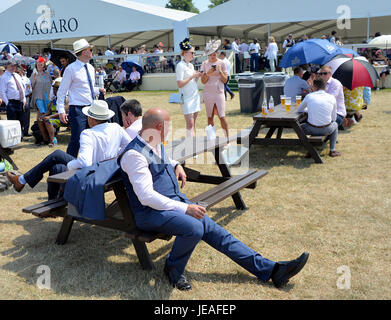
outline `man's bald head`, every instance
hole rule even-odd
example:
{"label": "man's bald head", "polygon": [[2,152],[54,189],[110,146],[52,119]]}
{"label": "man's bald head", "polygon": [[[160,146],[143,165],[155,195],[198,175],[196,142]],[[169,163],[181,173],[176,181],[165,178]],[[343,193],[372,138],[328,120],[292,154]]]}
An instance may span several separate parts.
{"label": "man's bald head", "polygon": [[145,129],[155,128],[160,124],[164,124],[164,122],[169,122],[170,120],[169,114],[166,110],[158,108],[150,108],[144,115],[142,119],[142,128]]}

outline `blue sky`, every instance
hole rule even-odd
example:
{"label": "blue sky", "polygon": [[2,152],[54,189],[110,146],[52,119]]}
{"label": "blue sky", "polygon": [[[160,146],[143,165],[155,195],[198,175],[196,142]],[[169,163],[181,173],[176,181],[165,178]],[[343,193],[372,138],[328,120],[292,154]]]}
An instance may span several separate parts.
{"label": "blue sky", "polygon": [[[210,4],[210,0],[193,0],[193,2],[196,8],[197,8],[202,12],[208,10],[208,5]],[[159,6],[166,7],[165,6],[168,1],[169,0],[132,0],[135,1]],[[21,0],[0,0],[0,12],[16,3]]]}

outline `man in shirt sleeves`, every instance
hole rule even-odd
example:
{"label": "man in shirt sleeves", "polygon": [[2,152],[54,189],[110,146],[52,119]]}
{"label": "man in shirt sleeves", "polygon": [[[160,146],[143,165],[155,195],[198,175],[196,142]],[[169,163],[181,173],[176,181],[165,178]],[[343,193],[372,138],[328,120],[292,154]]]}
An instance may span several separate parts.
{"label": "man in shirt sleeves", "polygon": [[196,245],[202,240],[229,257],[234,261],[263,281],[271,279],[276,287],[280,287],[285,284],[302,269],[307,261],[309,254],[305,253],[295,260],[282,262],[275,262],[265,258],[236,239],[224,229],[207,216],[205,208],[189,201],[187,197],[179,190],[178,179],[181,178],[181,189],[186,185],[186,175],[181,165],[171,159],[166,155],[162,143],[168,135],[170,117],[165,110],[154,108],[147,111],[142,118],[142,129],[137,137],[127,146],[123,155],[119,160],[122,171],[123,180],[127,190],[130,206],[134,214],[137,227],[143,230],[157,232],[176,236],[172,249],[165,262],[164,271],[171,285],[180,290],[190,290],[191,286],[184,275],[185,268]]}
{"label": "man in shirt sleeves", "polygon": [[129,135],[132,140],[137,136],[139,132],[142,128],[142,108],[140,102],[137,100],[133,99],[131,100],[126,100],[120,107],[122,115],[123,122],[125,129],[126,133]]}
{"label": "man in shirt sleeves", "polygon": [[[25,91],[22,79],[16,71],[17,67],[17,64],[15,60],[12,59],[7,61],[6,71],[0,79],[0,101],[6,105],[7,120],[18,120],[20,123],[22,129],[23,129],[25,120],[24,108],[26,103]],[[22,135],[24,133],[22,130]]]}
{"label": "man in shirt sleeves", "polygon": [[[301,125],[305,133],[314,136],[330,136],[330,151],[329,155],[332,157],[336,157],[341,156],[341,153],[335,150],[338,136],[338,124],[336,123],[337,113],[337,103],[335,97],[325,92],[326,86],[326,82],[322,79],[316,79],[313,84],[315,91],[306,96],[298,108],[298,113],[306,111],[308,114],[307,122]],[[310,157],[309,153],[306,157]]]}
{"label": "man in shirt sleeves", "polygon": [[[56,150],[48,156],[40,163],[23,175],[17,175],[9,171],[7,173],[8,180],[14,185],[14,189],[18,192],[22,191],[26,183],[33,189],[42,179],[44,174],[49,171],[49,175],[57,174],[68,170],[72,170],[84,168],[103,161],[117,157],[132,140],[121,126],[116,123],[108,123],[108,120],[116,114],[108,108],[108,104],[102,100],[94,100],[92,106],[83,108],[82,112],[87,116],[89,128],[84,130],[80,136],[80,150],[76,158],[60,150]],[[49,200],[57,198],[59,193],[60,185],[56,183],[48,183],[48,196]]]}
{"label": "man in shirt sleeves", "polygon": [[[75,158],[78,153],[80,145],[80,135],[83,130],[87,128],[87,119],[81,109],[86,106],[90,106],[95,98],[100,92],[106,94],[105,88],[99,88],[94,86],[95,82],[95,68],[88,63],[92,58],[92,46],[84,38],[73,43],[74,53],[77,57],[77,60],[68,66],[65,70],[57,96],[57,106],[61,122],[66,123],[69,121],[71,129],[71,138],[67,149],[67,153]],[[69,117],[65,112],[65,99],[68,93],[69,103]]]}

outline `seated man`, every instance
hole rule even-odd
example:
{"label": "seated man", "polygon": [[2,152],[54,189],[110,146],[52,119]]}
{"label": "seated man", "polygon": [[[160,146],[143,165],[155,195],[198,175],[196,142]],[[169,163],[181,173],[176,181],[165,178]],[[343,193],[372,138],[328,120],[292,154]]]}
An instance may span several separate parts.
{"label": "seated man", "polygon": [[292,102],[296,101],[296,96],[301,96],[303,97],[310,92],[310,87],[306,80],[302,79],[303,77],[304,72],[302,68],[297,66],[294,70],[294,76],[286,80],[284,87],[284,95],[287,97],[291,97]]}
{"label": "seated man", "polygon": [[326,83],[326,87],[325,91],[335,97],[337,104],[337,117],[336,121],[338,125],[339,130],[344,130],[344,127],[350,127],[354,123],[352,119],[346,118],[347,113],[345,104],[345,100],[344,96],[343,87],[340,81],[332,77],[332,69],[326,65],[321,68],[318,72],[318,77],[322,78]]}
{"label": "seated man", "polygon": [[[21,192],[27,182],[33,189],[42,179],[44,174],[49,171],[50,175],[58,174],[67,170],[72,170],[87,167],[99,162],[113,158],[118,156],[123,149],[128,145],[131,140],[122,127],[115,123],[108,123],[109,119],[114,116],[114,112],[109,109],[107,103],[102,100],[94,100],[91,107],[85,107],[81,110],[87,116],[89,128],[81,132],[80,139],[80,148],[77,159],[61,150],[57,150],[48,156],[40,163],[23,175],[16,175],[7,171],[7,177],[12,184],[17,192]],[[59,184],[53,183],[48,183],[48,190],[49,200],[57,198],[59,190]]]}
{"label": "seated man", "polygon": [[134,99],[130,100],[126,100],[120,107],[121,112],[124,126],[126,131],[132,140],[137,136],[139,132],[142,128],[142,108],[140,102]]}
{"label": "seated man", "polygon": [[137,137],[129,144],[120,160],[123,179],[129,198],[129,204],[134,214],[137,227],[144,230],[157,232],[177,236],[165,264],[164,271],[171,284],[180,290],[190,290],[191,286],[183,274],[187,263],[197,244],[202,240],[229,257],[234,261],[263,281],[271,279],[276,287],[280,287],[285,284],[304,267],[310,254],[304,253],[297,259],[292,261],[276,262],[267,259],[245,245],[230,234],[206,215],[206,209],[202,206],[190,202],[186,196],[179,191],[178,178],[182,180],[181,187],[183,188],[186,182],[186,177],[183,167],[176,162],[169,159],[161,142],[167,140],[170,118],[165,110],[154,108],[147,111],[142,118],[142,129]]}
{"label": "seated man", "polygon": [[120,65],[115,73],[114,78],[113,84],[116,90],[120,90],[119,89],[124,87],[127,75],[125,69],[124,71],[121,65]]}
{"label": "seated man", "polygon": [[[337,112],[336,114],[337,106],[336,99],[331,95],[325,92],[326,82],[322,79],[316,79],[313,83],[314,92],[311,93],[306,96],[298,108],[298,112],[302,112],[306,111],[308,115],[307,123],[301,125],[305,133],[314,136],[330,136],[330,151],[329,156],[334,157],[341,156],[341,154],[335,150],[338,134],[338,126],[336,122]],[[310,155],[306,156],[310,158]]]}
{"label": "seated man", "polygon": [[134,65],[132,68],[132,71],[129,77],[129,80],[126,81],[125,85],[128,90],[131,91],[137,86],[141,78],[141,76],[139,72],[138,72],[136,67]]}

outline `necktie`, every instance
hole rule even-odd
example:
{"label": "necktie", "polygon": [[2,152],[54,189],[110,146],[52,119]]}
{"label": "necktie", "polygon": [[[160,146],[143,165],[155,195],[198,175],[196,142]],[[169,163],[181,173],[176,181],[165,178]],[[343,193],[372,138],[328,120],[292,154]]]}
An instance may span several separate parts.
{"label": "necktie", "polygon": [[24,98],[24,93],[20,83],[19,82],[16,78],[13,72],[12,75],[13,77],[19,92],[20,97],[20,101],[23,102]]}
{"label": "necktie", "polygon": [[86,71],[89,84],[91,93],[92,100],[94,100],[94,92],[92,83],[90,75],[88,71],[87,64],[84,65]]}

